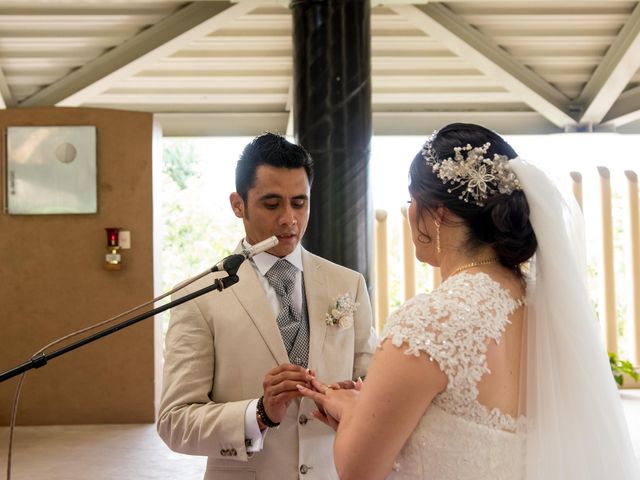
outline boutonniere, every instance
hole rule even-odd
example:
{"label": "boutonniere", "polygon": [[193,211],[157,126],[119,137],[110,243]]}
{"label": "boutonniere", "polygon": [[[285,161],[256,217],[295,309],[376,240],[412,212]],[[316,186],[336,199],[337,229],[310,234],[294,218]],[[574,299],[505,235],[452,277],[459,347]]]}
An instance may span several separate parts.
{"label": "boutonniere", "polygon": [[326,314],[326,324],[330,326],[337,326],[343,329],[347,329],[353,325],[353,315],[360,303],[355,302],[350,293],[346,293],[337,297],[331,307],[329,313]]}

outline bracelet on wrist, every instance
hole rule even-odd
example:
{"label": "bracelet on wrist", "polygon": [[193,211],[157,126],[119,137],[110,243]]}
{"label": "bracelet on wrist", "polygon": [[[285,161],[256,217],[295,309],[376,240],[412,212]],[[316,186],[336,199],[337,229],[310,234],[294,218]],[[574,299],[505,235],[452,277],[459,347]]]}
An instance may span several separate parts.
{"label": "bracelet on wrist", "polygon": [[264,407],[263,396],[261,396],[257,404],[257,413],[260,420],[263,424],[269,428],[273,428],[279,426],[280,424],[279,422],[275,422],[271,420],[268,416]]}

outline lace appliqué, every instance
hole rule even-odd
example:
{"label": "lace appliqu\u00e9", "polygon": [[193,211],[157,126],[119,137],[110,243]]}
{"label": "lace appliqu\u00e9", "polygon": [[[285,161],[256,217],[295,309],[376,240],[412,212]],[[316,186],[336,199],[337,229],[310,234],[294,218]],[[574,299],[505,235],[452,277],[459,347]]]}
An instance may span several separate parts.
{"label": "lace appliqu\u00e9", "polygon": [[491,373],[486,363],[487,339],[499,342],[507,324],[509,315],[523,304],[522,300],[514,300],[506,290],[484,273],[471,274],[465,272],[450,277],[429,295],[419,295],[410,300],[390,316],[381,337],[381,341],[389,337],[396,348],[408,344],[405,353],[417,356],[424,351],[431,361],[437,361],[441,369],[448,377],[447,389],[435,397],[433,403],[445,411],[475,423],[499,430],[514,432],[524,431],[525,417],[515,419],[507,414],[503,414],[498,408],[490,409],[478,402],[478,383],[484,374]]}

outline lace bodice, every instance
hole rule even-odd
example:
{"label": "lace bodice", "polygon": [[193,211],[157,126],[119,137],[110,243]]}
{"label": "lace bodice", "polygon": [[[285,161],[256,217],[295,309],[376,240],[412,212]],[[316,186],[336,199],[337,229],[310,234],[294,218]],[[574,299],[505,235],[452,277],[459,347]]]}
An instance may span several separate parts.
{"label": "lace bodice", "polygon": [[[477,478],[501,478],[494,467],[502,464],[508,475],[503,478],[517,478],[522,465],[521,459],[524,452],[524,418],[515,419],[496,408],[490,410],[478,401],[478,383],[485,374],[490,373],[486,360],[487,344],[492,340],[499,343],[509,321],[509,315],[522,305],[522,301],[513,299],[503,287],[484,273],[471,274],[464,272],[449,278],[430,294],[416,296],[391,315],[381,337],[381,341],[388,338],[397,347],[408,345],[404,353],[418,356],[425,351],[430,361],[436,361],[449,380],[445,390],[435,397],[432,404],[405,446],[398,460],[398,473],[392,478]],[[428,467],[429,475],[422,477],[419,472]]]}

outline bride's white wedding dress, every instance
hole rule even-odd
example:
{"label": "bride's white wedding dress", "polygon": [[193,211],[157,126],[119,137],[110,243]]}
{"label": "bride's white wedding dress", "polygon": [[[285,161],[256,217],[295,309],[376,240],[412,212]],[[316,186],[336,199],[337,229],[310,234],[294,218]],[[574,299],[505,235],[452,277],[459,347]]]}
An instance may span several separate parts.
{"label": "bride's white wedding dress", "polygon": [[423,351],[431,361],[436,361],[448,378],[447,389],[436,396],[403,448],[396,462],[390,479],[485,480],[517,480],[525,477],[525,417],[515,419],[496,408],[490,409],[478,402],[478,383],[484,375],[490,373],[486,360],[487,344],[491,341],[499,342],[509,322],[509,315],[523,304],[520,300],[513,299],[503,287],[484,273],[471,274],[463,272],[448,278],[430,294],[419,295],[408,301],[390,317],[381,338],[389,338],[396,347],[405,348],[407,354],[419,355]]}
{"label": "bride's white wedding dress", "polygon": [[502,480],[640,480],[640,473],[631,443],[620,400],[611,372],[605,348],[597,332],[597,322],[587,289],[582,216],[575,201],[570,195],[565,197],[544,173],[523,159],[517,158],[510,162],[528,201],[531,221],[539,246],[531,263],[527,287],[523,374],[526,379],[520,391],[527,417],[514,419],[497,410],[490,410],[478,402],[478,382],[488,371],[485,361],[486,341],[499,340],[508,323],[508,315],[520,304],[487,275],[463,273],[450,277],[429,295],[419,295],[405,304],[389,319],[382,338],[389,338],[409,354],[424,352],[436,362],[448,377],[448,386],[432,403],[401,451],[390,478],[420,480]]}

